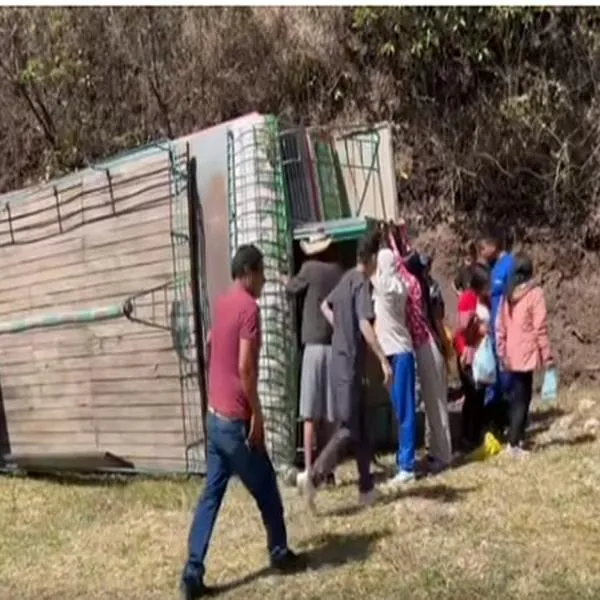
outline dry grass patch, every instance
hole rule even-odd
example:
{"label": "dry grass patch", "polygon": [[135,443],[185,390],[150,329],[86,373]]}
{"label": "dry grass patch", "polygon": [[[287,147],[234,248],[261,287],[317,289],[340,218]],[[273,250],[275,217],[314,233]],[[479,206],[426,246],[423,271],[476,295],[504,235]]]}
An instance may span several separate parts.
{"label": "dry grass patch", "polygon": [[[237,481],[231,484],[217,527],[207,566],[209,583],[232,584],[222,597],[255,600],[368,598],[426,600],[596,599],[600,597],[600,477],[599,444],[590,432],[590,420],[600,417],[600,394],[572,394],[563,399],[560,408],[571,410],[572,419],[554,413],[539,414],[534,425],[540,448],[529,460],[515,463],[500,456],[485,463],[467,465],[436,478],[415,483],[400,494],[386,493],[381,503],[368,510],[357,511],[353,467],[342,469],[342,485],[318,498],[320,515],[311,518],[292,489],[283,489],[291,540],[295,547],[309,552],[312,569],[304,574],[284,579],[259,573],[266,565],[264,533],[255,507]],[[0,480],[0,599],[43,600],[83,599],[142,600],[177,598],[176,585],[185,554],[187,529],[200,487],[200,481],[139,481],[80,484],[5,477]]]}

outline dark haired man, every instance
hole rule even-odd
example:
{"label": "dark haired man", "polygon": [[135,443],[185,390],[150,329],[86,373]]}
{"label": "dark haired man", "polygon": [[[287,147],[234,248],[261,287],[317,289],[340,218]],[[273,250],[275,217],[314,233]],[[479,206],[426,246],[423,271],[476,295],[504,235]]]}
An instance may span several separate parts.
{"label": "dark haired man", "polygon": [[[510,280],[514,272],[515,266],[514,255],[507,250],[505,237],[500,231],[491,231],[481,237],[479,245],[481,257],[487,262],[491,271],[491,324],[490,331],[492,338],[493,347],[497,362],[499,366],[496,349],[496,323],[500,307]],[[505,412],[502,406],[511,388],[512,382],[509,373],[501,372],[498,366],[497,378],[494,386],[490,386],[487,399],[489,403],[497,404],[500,413]]]}
{"label": "dark haired man", "polygon": [[210,595],[214,591],[204,585],[204,561],[220,506],[230,478],[236,474],[255,499],[267,531],[267,541],[271,564],[276,571],[289,572],[304,568],[304,560],[288,549],[284,512],[274,469],[264,446],[264,423],[257,391],[258,375],[258,360],[261,336],[259,308],[257,302],[265,283],[263,257],[259,249],[252,245],[241,245],[232,260],[231,271],[233,284],[227,292],[217,299],[210,333],[209,390],[207,424],[207,472],[204,492],[198,504],[190,531],[188,560],[182,575],[182,588],[185,600],[191,600]]}
{"label": "dark haired man", "polygon": [[377,255],[381,241],[379,232],[375,231],[368,234],[360,241],[356,266],[345,273],[341,280],[322,304],[322,312],[333,327],[330,376],[333,405],[338,425],[337,430],[316,460],[310,472],[301,474],[298,479],[298,485],[305,494],[312,508],[315,490],[333,470],[348,446],[352,445],[359,474],[360,503],[369,504],[376,498],[370,467],[372,456],[367,434],[365,430],[364,400],[362,392],[367,344],[379,360],[383,372],[384,384],[388,384],[392,376],[391,368],[386,356],[379,344],[373,327],[374,315],[370,279],[375,272]]}

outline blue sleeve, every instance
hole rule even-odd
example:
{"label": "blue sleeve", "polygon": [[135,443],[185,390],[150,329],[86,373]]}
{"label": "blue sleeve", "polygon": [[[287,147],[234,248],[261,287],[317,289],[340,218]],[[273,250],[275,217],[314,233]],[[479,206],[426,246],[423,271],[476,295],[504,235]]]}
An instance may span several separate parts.
{"label": "blue sleeve", "polygon": [[502,293],[505,293],[508,285],[516,267],[516,260],[512,254],[507,254],[505,261],[505,279]]}
{"label": "blue sleeve", "polygon": [[515,257],[511,254],[506,254],[492,270],[491,309],[491,322],[495,324],[498,311],[503,298],[505,294],[511,277],[512,277],[516,264]]}
{"label": "blue sleeve", "polygon": [[500,299],[505,293],[509,282],[515,267],[515,258],[510,254],[502,258],[492,271],[492,296]]}

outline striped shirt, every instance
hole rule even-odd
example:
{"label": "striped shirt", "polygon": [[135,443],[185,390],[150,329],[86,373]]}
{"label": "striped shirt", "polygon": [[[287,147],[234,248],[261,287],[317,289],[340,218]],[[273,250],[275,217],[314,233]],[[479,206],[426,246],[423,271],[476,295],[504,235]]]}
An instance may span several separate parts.
{"label": "striped shirt", "polygon": [[398,261],[399,274],[408,289],[408,294],[406,312],[407,325],[413,341],[414,348],[416,349],[429,342],[432,336],[428,324],[421,285],[417,277],[408,271],[401,257]]}
{"label": "striped shirt", "polygon": [[406,308],[406,319],[407,327],[411,336],[415,350],[432,340],[432,334],[429,327],[421,285],[417,277],[408,270],[392,238],[390,241],[396,258],[398,270],[400,277],[407,287],[408,293]]}

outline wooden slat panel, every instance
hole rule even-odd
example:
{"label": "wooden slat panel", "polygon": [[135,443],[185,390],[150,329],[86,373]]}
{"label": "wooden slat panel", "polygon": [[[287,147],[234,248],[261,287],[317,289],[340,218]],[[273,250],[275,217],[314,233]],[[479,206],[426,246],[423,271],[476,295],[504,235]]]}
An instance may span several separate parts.
{"label": "wooden slat panel", "polygon": [[185,464],[185,451],[183,446],[175,444],[154,444],[150,443],[133,445],[129,443],[119,444],[114,443],[110,444],[105,444],[108,451],[115,455],[124,457],[134,462],[136,466],[155,466],[161,464],[165,464],[178,465],[178,468],[184,468]]}
{"label": "wooden slat panel", "polygon": [[[114,321],[36,330],[0,336],[0,375],[12,453],[112,451],[146,467],[185,468],[184,415],[198,412],[187,404],[183,405],[179,360],[169,331],[149,327],[124,318]],[[169,284],[173,277],[171,182],[166,152],[153,157],[111,169],[112,198],[106,172],[86,171],[82,183],[59,191],[59,212],[53,191],[47,186],[11,212],[12,220],[29,226],[18,231],[17,242],[36,240],[59,228],[58,211],[64,232],[30,244],[0,247],[0,319],[5,320],[67,310],[85,309],[124,301],[127,297],[146,292],[136,299],[135,316],[168,327],[174,294]],[[0,243],[6,242],[0,214]],[[197,396],[187,394],[185,402],[199,402]],[[165,288],[150,293],[157,285]],[[188,267],[185,259],[178,268]]]}
{"label": "wooden slat panel", "polygon": [[[11,429],[9,433],[11,437],[11,452],[16,453],[25,452],[27,446],[31,445],[46,446],[54,448],[56,450],[61,448],[65,450],[74,447],[79,448],[81,452],[85,447],[90,451],[96,449],[96,434],[92,428],[81,430],[74,427],[69,433],[61,432],[46,432],[41,434],[37,431],[28,431],[13,433]],[[83,423],[78,420],[78,424]]]}
{"label": "wooden slat panel", "polygon": [[89,418],[71,414],[60,420],[56,419],[55,420],[39,419],[35,420],[29,419],[20,419],[13,422],[10,427],[10,432],[11,440],[19,440],[23,441],[28,440],[33,431],[38,436],[55,435],[61,434],[67,438],[74,432],[78,432],[84,434],[95,433],[96,429],[93,420]]}
{"label": "wooden slat panel", "polygon": [[[11,243],[24,244],[43,240],[83,226],[88,223],[112,216],[140,210],[169,197],[171,188],[170,165],[167,153],[160,152],[117,168],[109,179],[108,172],[102,174],[89,170],[82,173],[78,182],[67,185],[51,184],[39,187],[24,200],[13,195],[4,201],[4,210],[0,220],[1,244]],[[121,196],[116,191],[120,184],[123,189]]]}
{"label": "wooden slat panel", "polygon": [[[159,352],[158,357],[156,351],[145,351],[133,353],[127,353],[123,356],[119,357],[106,353],[94,355],[93,360],[94,368],[100,369],[123,368],[153,368],[161,375],[161,369],[177,364],[174,350],[170,348]],[[88,351],[81,356],[46,362],[43,366],[43,370],[50,370],[54,373],[67,373],[87,368],[90,360]],[[25,362],[22,354],[20,359],[9,364],[9,369],[12,376],[36,375],[41,369],[33,362]],[[3,369],[8,367],[5,363],[0,363],[0,376]]]}
{"label": "wooden slat panel", "polygon": [[[2,366],[30,360],[32,356],[39,361],[47,361],[85,356],[90,352],[88,342],[84,344],[79,341],[61,341],[57,336],[53,337],[40,330],[30,332],[0,336],[0,375]],[[113,328],[109,330],[99,329],[99,325],[87,328],[91,335],[90,343],[95,354],[99,353],[119,355],[145,350],[152,351],[161,351],[172,350],[171,335],[167,332],[134,323],[127,323],[130,327],[124,331]],[[68,328],[61,328],[60,331],[64,331]]]}
{"label": "wooden slat panel", "polygon": [[70,252],[64,255],[65,265],[62,261],[62,256],[53,264],[49,264],[49,268],[34,272],[23,269],[0,281],[0,293],[28,289],[33,286],[40,288],[44,283],[44,288],[63,290],[68,290],[68,282],[79,279],[90,279],[97,275],[113,272],[120,272],[134,267],[167,262],[171,259],[171,247],[169,241],[168,232],[165,232],[165,245],[157,246],[155,240],[147,245],[142,258],[140,255],[140,250],[134,242],[130,248],[122,250],[115,245],[115,254],[107,256],[99,253],[97,257],[84,252],[82,243],[80,252]]}
{"label": "wooden slat panel", "polygon": [[123,301],[129,297],[163,284],[167,285],[172,279],[172,265],[169,266],[168,256],[165,252],[165,260],[151,264],[144,264],[141,258],[141,264],[129,268],[102,272],[90,275],[83,274],[72,279],[71,288],[68,280],[61,280],[40,286],[35,285],[29,288],[29,292],[24,288],[7,291],[3,294],[3,300],[0,304],[0,312],[4,312],[4,307],[13,307],[13,313],[16,318],[41,312],[59,312],[65,309],[73,310],[103,305],[115,301]]}
{"label": "wooden slat panel", "polygon": [[112,418],[92,419],[69,415],[66,419],[23,419],[15,422],[11,428],[11,436],[31,433],[33,429],[39,435],[62,433],[68,435],[76,428],[79,432],[87,433],[99,431],[99,435],[116,434],[138,440],[137,434],[150,435],[156,435],[157,430],[164,434],[174,435],[179,440],[182,433],[181,418],[169,416],[159,420],[155,418],[132,419]]}
{"label": "wooden slat panel", "polygon": [[11,440],[11,453],[16,455],[21,454],[34,454],[75,453],[88,453],[97,450],[91,433],[89,437],[75,436],[67,438],[62,434],[52,438],[29,437],[16,440]]}
{"label": "wooden slat panel", "polygon": [[[11,402],[36,403],[43,405],[49,403],[52,398],[60,398],[66,396],[85,397],[90,394],[90,380],[86,381],[64,382],[61,377],[56,377],[53,382],[37,381],[33,378],[26,384],[20,383],[14,387],[11,375],[4,375],[3,392],[5,406],[9,406]],[[118,379],[91,379],[91,394],[121,394],[125,395],[143,390],[147,387],[162,393],[180,393],[180,382],[179,377],[157,377],[150,380],[143,377],[134,376]]]}
{"label": "wooden slat panel", "polygon": [[178,363],[173,360],[149,363],[142,365],[130,366],[127,360],[118,362],[114,361],[112,366],[97,367],[93,358],[88,360],[86,367],[77,367],[73,369],[63,369],[59,371],[47,368],[36,373],[11,373],[4,379],[6,385],[19,386],[28,386],[32,380],[36,380],[38,385],[53,384],[58,378],[60,384],[83,383],[89,382],[91,373],[92,380],[107,381],[119,381],[130,378],[134,373],[136,379],[152,379],[179,378],[179,370]]}
{"label": "wooden slat panel", "polygon": [[135,241],[133,249],[142,248],[145,239],[147,244],[156,243],[156,240],[152,241],[151,236],[158,231],[164,231],[170,241],[170,202],[166,201],[147,210],[119,216],[110,220],[86,225],[84,230],[77,232],[71,232],[59,237],[55,237],[27,246],[14,246],[0,247],[0,257],[3,269],[7,268],[7,274],[20,274],[22,270],[35,271],[38,266],[53,267],[57,258],[69,254],[84,245],[88,253],[93,248],[98,248],[101,256],[111,255],[110,249],[112,245],[125,241]]}
{"label": "wooden slat panel", "polygon": [[176,433],[160,431],[148,432],[139,431],[121,432],[114,432],[109,430],[99,432],[99,443],[101,447],[109,449],[108,451],[113,452],[115,447],[126,447],[130,448],[129,452],[134,453],[137,451],[137,447],[152,446],[156,448],[165,447],[172,447],[177,450],[184,446],[184,442],[183,433],[180,431]]}
{"label": "wooden slat panel", "polygon": [[[177,398],[157,394],[153,396],[137,396],[138,400],[132,402],[130,398],[123,395],[104,396],[95,398],[92,412],[94,420],[99,422],[110,419],[117,419],[125,425],[132,421],[148,423],[153,423],[164,420],[171,420],[178,423],[178,428],[181,429],[182,411],[191,407],[179,403]],[[7,409],[7,415],[18,417],[20,423],[29,423],[32,428],[38,423],[53,422],[61,422],[67,419],[87,418],[87,405],[83,407],[78,407],[71,403],[66,404],[67,399],[63,399],[63,405],[43,407],[35,411],[30,410],[17,406]]]}

